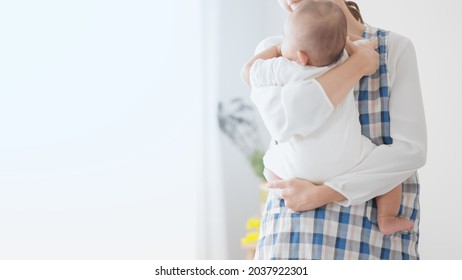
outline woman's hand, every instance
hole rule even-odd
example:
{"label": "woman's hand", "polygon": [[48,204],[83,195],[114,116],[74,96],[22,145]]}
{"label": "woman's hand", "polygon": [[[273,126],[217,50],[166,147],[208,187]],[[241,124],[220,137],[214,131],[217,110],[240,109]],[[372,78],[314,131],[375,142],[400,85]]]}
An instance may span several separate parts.
{"label": "woman's hand", "polygon": [[379,60],[380,58],[378,53],[376,50],[378,46],[378,42],[377,39],[365,40],[366,39],[361,40],[357,36],[351,35],[353,40],[358,42],[354,44],[348,36],[347,39],[345,48],[349,54],[350,58],[356,60],[364,76],[370,75],[374,74],[377,70],[379,66]]}
{"label": "woman's hand", "polygon": [[285,206],[289,209],[296,212],[301,212],[315,209],[332,202],[339,202],[346,199],[344,196],[327,186],[323,185],[316,185],[309,181],[300,179],[292,179],[288,180],[279,180],[268,183],[268,188],[273,189],[281,189],[281,196],[285,202]]}

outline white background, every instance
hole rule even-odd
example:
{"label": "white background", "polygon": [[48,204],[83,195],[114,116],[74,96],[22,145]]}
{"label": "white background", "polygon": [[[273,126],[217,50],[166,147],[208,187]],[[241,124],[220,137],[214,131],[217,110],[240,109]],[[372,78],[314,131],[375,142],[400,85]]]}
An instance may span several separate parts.
{"label": "white background", "polygon": [[[216,127],[216,103],[236,97],[248,97],[249,89],[240,82],[239,70],[259,41],[267,36],[281,33],[285,15],[274,0],[90,1],[1,1],[0,5],[0,259],[189,259],[196,258],[241,259],[245,254],[238,240],[246,234],[245,223],[248,218],[259,213],[258,180],[252,173],[246,159]],[[411,38],[417,50],[428,128],[429,148],[427,165],[420,171],[422,212],[420,249],[424,259],[462,259],[461,225],[459,215],[462,211],[459,174],[461,167],[461,116],[458,109],[462,101],[458,75],[461,62],[460,50],[461,2],[456,0],[429,1],[357,0],[368,23],[400,33]]]}
{"label": "white background", "polygon": [[0,258],[39,259],[66,259],[197,258],[197,191],[202,175],[202,61],[201,54],[202,25],[200,0],[166,1],[160,5],[154,1],[141,0],[121,1],[100,0],[58,1],[0,1]]}

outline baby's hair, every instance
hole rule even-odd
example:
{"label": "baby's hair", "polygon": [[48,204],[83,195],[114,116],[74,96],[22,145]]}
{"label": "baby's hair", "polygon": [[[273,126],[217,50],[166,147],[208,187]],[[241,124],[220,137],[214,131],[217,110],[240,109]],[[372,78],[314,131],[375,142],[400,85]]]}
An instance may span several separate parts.
{"label": "baby's hair", "polygon": [[293,36],[298,46],[301,50],[306,51],[309,56],[313,66],[323,66],[331,64],[335,62],[341,57],[346,43],[347,31],[347,23],[345,15],[339,6],[331,2],[324,2],[310,1],[293,12],[292,19]]}

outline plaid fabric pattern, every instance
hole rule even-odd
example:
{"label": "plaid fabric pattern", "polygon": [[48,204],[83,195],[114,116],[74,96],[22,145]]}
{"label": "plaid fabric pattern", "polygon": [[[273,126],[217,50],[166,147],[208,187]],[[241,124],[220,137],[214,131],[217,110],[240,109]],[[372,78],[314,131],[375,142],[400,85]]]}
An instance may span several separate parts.
{"label": "plaid fabric pattern", "polygon": [[380,66],[376,73],[370,76],[366,76],[361,79],[359,85],[354,89],[355,98],[358,103],[359,117],[362,127],[362,134],[370,138],[372,142],[378,145],[386,144],[388,145],[393,143],[390,133],[389,96],[387,57],[388,50],[387,45],[387,40],[388,32],[379,29],[375,31],[368,27],[362,36],[369,39],[377,36],[379,43],[378,49],[380,56]]}
{"label": "plaid fabric pattern", "polygon": [[[375,200],[370,200],[363,204],[345,207],[333,203],[312,211],[297,213],[292,212],[285,207],[284,201],[270,192],[263,215],[255,259],[360,259],[419,259],[418,249],[419,231],[419,188],[417,172],[403,183],[403,197],[399,215],[412,219],[415,223],[414,230],[408,233],[399,233],[385,236],[379,230],[377,225]],[[358,103],[362,133],[378,145],[393,143],[390,135],[389,96],[387,61],[387,46],[388,32],[367,25],[363,37],[368,38],[377,37],[379,42],[380,66],[376,74],[362,79],[355,90],[355,97]]]}

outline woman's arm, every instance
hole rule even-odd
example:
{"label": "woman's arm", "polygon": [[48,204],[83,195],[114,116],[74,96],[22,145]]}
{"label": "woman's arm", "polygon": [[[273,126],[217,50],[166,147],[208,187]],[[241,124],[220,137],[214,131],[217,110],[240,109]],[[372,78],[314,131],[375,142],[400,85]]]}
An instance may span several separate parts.
{"label": "woman's arm", "polygon": [[393,145],[380,145],[360,164],[345,174],[328,180],[324,185],[317,186],[308,181],[296,179],[271,183],[269,187],[285,189],[281,192],[288,208],[297,211],[304,211],[313,209],[331,202],[339,202],[345,206],[362,203],[377,196],[385,193],[408,178],[419,168],[425,164],[427,147],[426,138],[426,126],[415,51],[411,42],[403,37],[396,38],[394,45],[390,37],[390,55],[388,64],[392,79],[390,96],[391,135],[393,139]]}
{"label": "woman's arm", "polygon": [[411,42],[403,37],[395,37],[394,45],[390,34],[390,55],[388,64],[391,78],[390,99],[389,109],[391,121],[390,132],[394,143],[390,145],[381,145],[374,149],[368,157],[357,166],[343,175],[328,180],[324,183],[347,198],[343,205],[359,204],[387,192],[410,177],[416,170],[425,164],[427,147],[426,124],[419,78],[415,50]]}
{"label": "woman's arm", "polygon": [[379,66],[379,54],[375,51],[378,43],[376,39],[359,45],[356,45],[347,38],[346,48],[350,56],[345,62],[339,65],[317,78],[317,80],[321,85],[334,107],[341,103],[350,90],[356,85],[363,76],[374,74]]}

